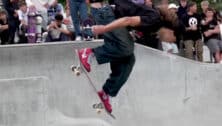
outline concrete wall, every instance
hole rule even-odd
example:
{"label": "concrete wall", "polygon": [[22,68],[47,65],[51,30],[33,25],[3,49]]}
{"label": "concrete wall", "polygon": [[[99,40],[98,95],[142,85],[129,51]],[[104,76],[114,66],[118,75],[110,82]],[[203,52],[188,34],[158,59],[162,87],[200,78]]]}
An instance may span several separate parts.
{"label": "concrete wall", "polygon": [[[117,97],[112,99],[114,114],[118,119],[114,120],[108,116],[103,112],[98,115],[91,105],[99,101],[89,84],[83,73],[80,77],[76,77],[70,70],[70,65],[77,62],[74,53],[74,48],[91,47],[101,45],[103,42],[91,42],[77,43],[68,42],[66,43],[58,43],[34,45],[6,46],[0,47],[0,126],[94,126],[133,126],[137,125],[142,126],[174,126],[178,125],[183,126],[220,126],[222,122],[221,120],[222,114],[222,87],[221,85],[222,71],[221,65],[199,63],[138,45],[135,50],[136,56],[136,63],[132,73],[129,79]],[[99,90],[110,72],[108,64],[98,66],[94,64],[92,68],[93,70],[90,74],[96,84]]]}

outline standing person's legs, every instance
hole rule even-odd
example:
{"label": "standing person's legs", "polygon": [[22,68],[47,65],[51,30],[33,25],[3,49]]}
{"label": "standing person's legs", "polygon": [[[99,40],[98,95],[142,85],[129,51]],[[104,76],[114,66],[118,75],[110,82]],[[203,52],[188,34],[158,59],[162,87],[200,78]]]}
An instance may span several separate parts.
{"label": "standing person's legs", "polygon": [[[219,40],[218,43],[220,50],[220,63],[222,63],[222,40]],[[222,33],[221,32],[221,34],[222,34]]]}
{"label": "standing person's legs", "polygon": [[87,19],[88,17],[88,11],[86,2],[85,1],[80,3],[79,12],[81,21],[83,21]]}
{"label": "standing person's legs", "polygon": [[194,41],[192,40],[186,40],[184,41],[185,51],[185,57],[191,59],[193,59],[194,58],[193,53]]}
{"label": "standing person's legs", "polygon": [[46,11],[40,11],[40,13],[42,17],[42,19],[43,19],[41,24],[43,29],[46,31],[47,30],[46,27],[47,29],[48,20],[48,16]]}
{"label": "standing person's legs", "polygon": [[7,43],[11,44],[14,44],[15,35],[16,29],[16,22],[12,20],[10,20],[9,23],[9,34],[10,38],[9,36],[9,42]]}
{"label": "standing person's legs", "polygon": [[203,62],[203,45],[204,45],[202,41],[201,40],[200,38],[199,40],[195,41],[195,48],[198,61]]}
{"label": "standing person's legs", "polygon": [[220,40],[214,39],[209,39],[206,43],[206,44],[210,51],[210,54],[211,52],[214,56],[216,63],[219,63],[221,60],[221,51],[222,47],[221,49],[222,46],[220,44]]}
{"label": "standing person's legs", "polygon": [[78,15],[80,4],[80,2],[76,2],[73,0],[69,0],[70,4],[69,3],[70,7],[70,11],[73,23],[75,30],[75,34],[76,38],[77,36],[81,36],[80,28],[79,13]]}

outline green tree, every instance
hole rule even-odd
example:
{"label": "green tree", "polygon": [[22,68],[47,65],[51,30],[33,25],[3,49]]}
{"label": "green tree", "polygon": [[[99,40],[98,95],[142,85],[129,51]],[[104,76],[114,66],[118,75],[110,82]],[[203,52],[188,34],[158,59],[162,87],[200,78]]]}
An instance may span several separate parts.
{"label": "green tree", "polygon": [[64,7],[65,7],[66,3],[66,0],[58,0],[60,4],[61,2]]}

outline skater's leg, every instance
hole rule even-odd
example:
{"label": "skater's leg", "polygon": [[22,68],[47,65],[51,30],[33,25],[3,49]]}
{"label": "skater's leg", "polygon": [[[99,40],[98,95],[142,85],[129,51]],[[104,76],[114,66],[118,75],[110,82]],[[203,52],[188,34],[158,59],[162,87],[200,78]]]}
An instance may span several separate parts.
{"label": "skater's leg", "polygon": [[118,93],[121,88],[127,80],[131,72],[135,62],[135,57],[133,53],[132,55],[125,58],[119,62],[112,62],[110,63],[111,69],[112,72],[111,72],[110,76],[106,81],[103,87],[104,92],[109,95],[113,97],[115,97]]}

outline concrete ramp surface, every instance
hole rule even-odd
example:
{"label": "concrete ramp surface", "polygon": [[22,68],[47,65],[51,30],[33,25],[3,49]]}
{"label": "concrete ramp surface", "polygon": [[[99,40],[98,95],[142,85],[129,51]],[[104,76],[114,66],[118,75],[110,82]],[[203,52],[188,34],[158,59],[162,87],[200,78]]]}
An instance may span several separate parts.
{"label": "concrete ramp surface", "polygon": [[[73,74],[69,67],[76,62],[76,57],[74,54],[74,48],[93,47],[103,44],[101,40],[94,42],[77,42],[55,43],[50,43],[35,45],[18,45],[4,46],[0,47],[0,126],[137,126],[221,126],[222,122],[221,118],[222,116],[222,65],[201,63],[193,61],[142,46],[137,44],[135,49],[136,59],[136,63],[130,78],[121,90],[118,97],[112,99],[113,113],[117,117],[116,121],[103,112],[99,115],[91,106],[99,101],[97,97],[84,74],[78,77]],[[99,90],[110,73],[109,64],[99,65],[94,64],[90,75],[96,85]]]}

